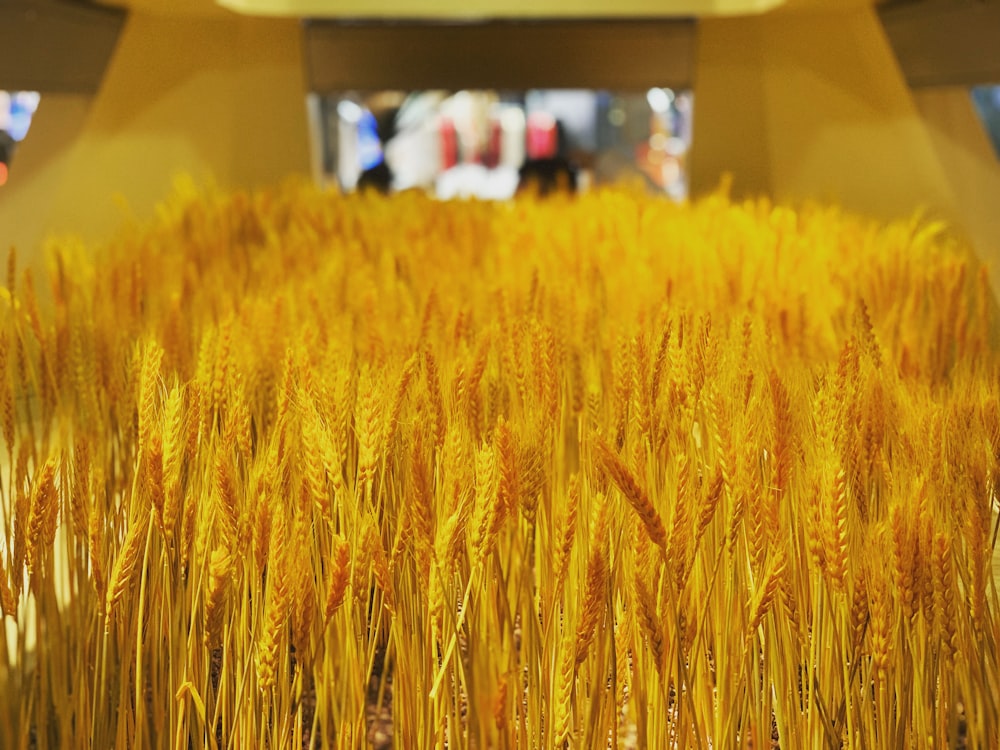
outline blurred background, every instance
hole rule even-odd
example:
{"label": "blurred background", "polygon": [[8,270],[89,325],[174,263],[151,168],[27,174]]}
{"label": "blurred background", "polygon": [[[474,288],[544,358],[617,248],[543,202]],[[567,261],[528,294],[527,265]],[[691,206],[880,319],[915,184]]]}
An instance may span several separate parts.
{"label": "blurred background", "polygon": [[560,159],[576,169],[578,189],[584,190],[595,184],[631,180],[677,199],[686,198],[688,189],[685,160],[692,138],[692,94],[654,86],[646,91],[622,91],[583,89],[531,89],[522,91],[462,90],[347,92],[315,96],[311,103],[319,117],[320,178],[345,190],[356,189],[363,174],[385,163],[391,175],[391,189],[424,188],[442,198],[467,197],[502,199],[513,197],[525,162]]}
{"label": "blurred background", "polygon": [[882,219],[921,209],[949,221],[986,259],[1000,258],[1000,0],[406,0],[0,0],[0,246],[17,246],[23,258],[38,258],[46,238],[72,232],[90,240],[105,237],[124,220],[149,218],[181,174],[226,188],[261,186],[297,174],[335,189],[424,190],[442,198],[508,199],[530,175],[568,174],[579,191],[622,180],[678,201],[699,197],[729,178],[736,197],[766,194],[780,200],[828,200]]}

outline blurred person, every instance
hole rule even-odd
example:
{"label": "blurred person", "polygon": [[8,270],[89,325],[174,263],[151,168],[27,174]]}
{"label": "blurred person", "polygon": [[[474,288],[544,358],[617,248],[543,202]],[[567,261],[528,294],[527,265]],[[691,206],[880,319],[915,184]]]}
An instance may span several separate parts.
{"label": "blurred person", "polygon": [[568,159],[562,156],[526,160],[520,169],[517,193],[533,192],[542,197],[558,192],[575,193],[578,185],[578,175],[576,166]]}
{"label": "blurred person", "polygon": [[393,177],[392,173],[384,159],[377,164],[363,171],[359,177],[355,187],[359,191],[374,190],[383,194],[387,194],[392,190]]}
{"label": "blurred person", "polygon": [[380,151],[378,160],[364,169],[358,179],[356,189],[360,191],[372,189],[387,195],[393,187],[393,173],[386,161],[385,156],[386,147],[396,134],[396,117],[399,110],[397,106],[382,111],[377,115],[373,115],[374,121],[374,133],[380,144]]}
{"label": "blurred person", "polygon": [[567,154],[568,141],[564,125],[560,120],[553,118],[545,149],[550,155],[542,155],[527,159],[519,170],[519,179],[517,193],[532,191],[543,197],[556,192],[576,193],[578,185],[578,170]]}

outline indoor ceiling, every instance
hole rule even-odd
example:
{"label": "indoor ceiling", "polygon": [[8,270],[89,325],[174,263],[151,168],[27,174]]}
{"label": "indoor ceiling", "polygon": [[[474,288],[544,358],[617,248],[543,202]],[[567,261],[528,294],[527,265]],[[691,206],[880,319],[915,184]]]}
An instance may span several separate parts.
{"label": "indoor ceiling", "polygon": [[127,7],[134,10],[166,15],[216,14],[229,11],[250,15],[313,18],[358,18],[369,19],[392,18],[463,21],[512,18],[622,18],[693,17],[750,15],[775,10],[842,9],[846,7],[872,4],[872,0],[104,0],[107,4]]}
{"label": "indoor ceiling", "polygon": [[751,14],[766,11],[783,4],[784,0],[614,0],[496,0],[217,0],[221,5],[242,13],[315,17],[330,17],[345,16],[474,19],[478,18],[599,17],[641,17]]}

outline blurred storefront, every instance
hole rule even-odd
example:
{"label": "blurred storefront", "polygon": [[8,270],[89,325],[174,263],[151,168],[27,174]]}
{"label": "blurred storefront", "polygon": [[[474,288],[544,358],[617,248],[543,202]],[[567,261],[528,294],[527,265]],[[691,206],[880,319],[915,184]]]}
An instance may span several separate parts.
{"label": "blurred storefront", "polygon": [[436,90],[363,92],[347,91],[315,96],[312,109],[316,118],[323,179],[352,191],[367,171],[385,164],[394,190],[417,188],[430,190],[440,197],[510,198],[518,188],[520,170],[528,164],[547,161],[566,165],[575,172],[578,189],[622,180],[641,181],[651,190],[682,200],[688,193],[686,157],[691,146],[693,98],[690,91],[655,86],[645,91],[594,89],[461,90],[454,92]]}

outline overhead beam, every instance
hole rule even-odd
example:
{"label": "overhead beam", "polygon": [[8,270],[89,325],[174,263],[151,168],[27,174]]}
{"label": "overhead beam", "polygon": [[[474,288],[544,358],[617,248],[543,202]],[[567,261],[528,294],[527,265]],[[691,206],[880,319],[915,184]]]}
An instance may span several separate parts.
{"label": "overhead beam", "polygon": [[892,2],[879,7],[879,15],[907,82],[914,87],[1000,83],[1000,0],[921,0],[917,2]]}
{"label": "overhead beam", "polygon": [[652,86],[688,87],[692,84],[696,28],[693,20],[500,22],[462,24],[309,22],[305,29],[305,49],[308,83],[312,91],[327,92],[344,90],[493,88],[519,90],[533,87],[643,89]]}
{"label": "overhead beam", "polygon": [[97,91],[127,15],[123,10],[83,3],[54,0],[6,0],[0,4],[0,89],[72,93],[93,93]]}

